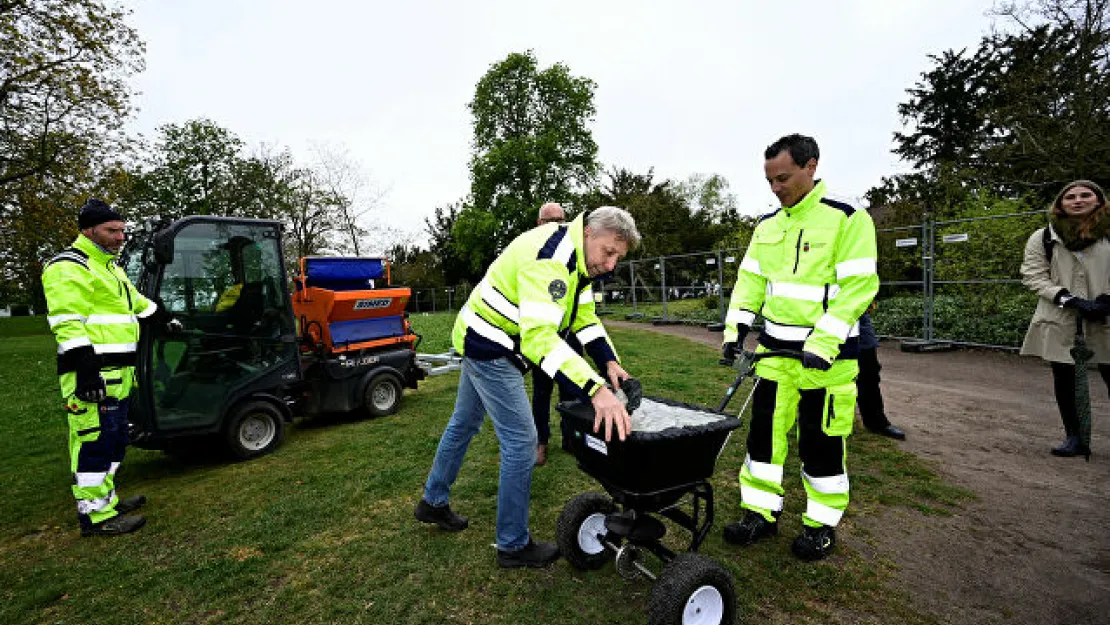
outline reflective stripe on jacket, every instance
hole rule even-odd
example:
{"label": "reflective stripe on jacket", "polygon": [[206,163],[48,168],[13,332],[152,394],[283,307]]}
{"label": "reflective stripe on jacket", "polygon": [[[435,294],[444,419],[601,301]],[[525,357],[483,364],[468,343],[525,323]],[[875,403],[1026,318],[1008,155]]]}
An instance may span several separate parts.
{"label": "reflective stripe on jacket", "polygon": [[102,368],[134,366],[139,333],[139,319],[152,315],[158,306],[140,294],[117,263],[114,255],[109,254],[83,235],[79,235],[72,245],[49,260],[44,269],[42,279],[48,310],[48,322],[58,343],[57,362],[59,375],[75,370],[77,363],[91,350],[101,357]]}
{"label": "reflective stripe on jacket", "polygon": [[453,342],[455,349],[465,356],[482,360],[507,357],[524,370],[530,362],[561,384],[572,386],[583,399],[592,396],[605,381],[565,343],[560,333],[573,332],[598,366],[618,359],[614,348],[597,315],[585,261],[583,215],[568,224],[545,224],[520,235],[495,259],[459,314],[454,325]]}
{"label": "reflective stripe on jacket", "polygon": [[731,298],[724,334],[725,342],[736,341],[738,324],[751,326],[756,316],[761,315],[766,323],[759,342],[769,349],[792,349],[809,351],[831,362],[836,358],[855,358],[858,351],[859,320],[878,291],[876,240],[874,224],[867,212],[828,198],[824,181],[818,181],[813,190],[795,206],[781,209],[760,221],[739,269],[737,282]]}

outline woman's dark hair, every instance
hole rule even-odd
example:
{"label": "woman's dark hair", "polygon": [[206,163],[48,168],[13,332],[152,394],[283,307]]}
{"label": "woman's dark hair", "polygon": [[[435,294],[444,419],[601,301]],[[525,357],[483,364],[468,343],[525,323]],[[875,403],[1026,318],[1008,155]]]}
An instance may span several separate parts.
{"label": "woman's dark hair", "polygon": [[767,147],[764,153],[765,160],[769,160],[774,158],[784,151],[788,151],[793,161],[797,166],[802,167],[811,159],[819,160],[819,149],[816,141],[811,137],[795,133],[782,137]]}
{"label": "woman's dark hair", "polygon": [[1107,203],[1105,191],[1096,183],[1090,180],[1080,179],[1071,182],[1064,186],[1057,195],[1051,207],[1051,212],[1062,219],[1068,217],[1062,207],[1062,199],[1068,192],[1076,187],[1086,187],[1093,191],[1096,196],[1098,203],[1097,208],[1081,218],[1079,233],[1083,238],[1089,238],[1110,235],[1110,232],[1098,233],[1091,233],[1095,226],[1107,213],[1110,208]]}

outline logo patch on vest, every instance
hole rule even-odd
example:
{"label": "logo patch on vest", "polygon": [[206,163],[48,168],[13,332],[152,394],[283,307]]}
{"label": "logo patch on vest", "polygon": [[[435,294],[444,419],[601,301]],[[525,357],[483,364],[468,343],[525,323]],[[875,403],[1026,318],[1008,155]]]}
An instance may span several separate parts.
{"label": "logo patch on vest", "polygon": [[565,282],[559,279],[557,279],[550,282],[548,288],[548,292],[552,297],[553,301],[557,302],[567,294],[567,286]]}

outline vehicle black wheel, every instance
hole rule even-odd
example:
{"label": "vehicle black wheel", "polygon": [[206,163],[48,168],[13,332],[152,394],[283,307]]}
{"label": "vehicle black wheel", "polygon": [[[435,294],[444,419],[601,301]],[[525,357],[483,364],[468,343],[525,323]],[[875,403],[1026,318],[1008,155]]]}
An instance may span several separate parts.
{"label": "vehicle black wheel", "polygon": [[363,405],[372,417],[386,416],[396,412],[400,404],[402,396],[402,388],[400,383],[393,375],[382,373],[371,378],[366,387],[363,397]]}
{"label": "vehicle black wheel", "polygon": [[244,404],[235,410],[227,421],[224,431],[225,443],[232,454],[239,459],[249,459],[271,452],[279,446],[284,437],[284,419],[282,413],[273,405],[264,401],[252,401]]}
{"label": "vehicle black wheel", "polygon": [[571,565],[580,570],[595,570],[601,567],[611,558],[598,536],[608,534],[605,524],[606,516],[618,509],[611,499],[601,493],[584,493],[568,502],[558,517],[556,532],[556,539],[562,555]]}
{"label": "vehicle black wheel", "polygon": [[736,615],[736,594],[732,577],[726,569],[709,558],[698,553],[681,553],[667,564],[653,586],[649,606],[649,625],[732,625]]}

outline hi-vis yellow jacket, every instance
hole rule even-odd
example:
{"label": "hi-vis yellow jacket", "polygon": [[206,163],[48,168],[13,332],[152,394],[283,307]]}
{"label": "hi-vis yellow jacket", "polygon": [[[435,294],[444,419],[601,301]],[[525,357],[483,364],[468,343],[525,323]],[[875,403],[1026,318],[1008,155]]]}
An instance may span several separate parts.
{"label": "hi-vis yellow jacket", "polygon": [[599,367],[618,359],[612,344],[597,316],[584,251],[583,215],[568,224],[545,224],[519,235],[490,266],[456,319],[453,331],[453,343],[456,350],[467,357],[482,360],[506,357],[524,371],[532,363],[562,385],[573,387],[584,400],[593,395],[606,381],[566,344],[559,333],[572,332]]}
{"label": "hi-vis yellow jacket", "polygon": [[814,189],[793,207],[784,207],[760,221],[740,267],[737,282],[731,297],[724,333],[724,342],[737,340],[738,324],[750,327],[759,314],[766,324],[758,342],[769,349],[789,349],[809,351],[831,362],[836,358],[854,359],[858,354],[859,319],[878,291],[876,239],[874,224],[867,212],[825,197],[826,189],[824,181],[818,181]]}
{"label": "hi-vis yellow jacket", "polygon": [[79,235],[73,244],[52,258],[44,268],[42,280],[48,307],[48,322],[57,340],[57,363],[59,375],[74,371],[78,362],[91,352],[99,356],[103,369],[134,366],[139,335],[139,319],[149,317],[157,310],[157,305],[139,293],[119,266],[114,255],[109,254],[83,235]]}

